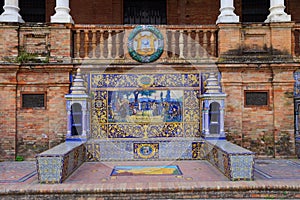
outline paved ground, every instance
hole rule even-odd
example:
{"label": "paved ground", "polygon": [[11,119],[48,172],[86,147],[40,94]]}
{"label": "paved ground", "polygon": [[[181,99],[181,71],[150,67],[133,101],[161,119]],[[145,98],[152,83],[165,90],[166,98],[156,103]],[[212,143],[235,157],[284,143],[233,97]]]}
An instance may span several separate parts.
{"label": "paved ground", "polygon": [[[219,190],[219,188],[235,189],[239,190],[244,187],[259,188],[290,188],[298,190],[300,183],[300,160],[295,159],[285,160],[266,160],[258,159],[255,165],[255,181],[246,181],[234,182],[230,181],[212,165],[206,161],[169,161],[125,162],[104,162],[100,163],[94,162],[86,162],[78,169],[62,184],[55,184],[51,185],[43,184],[39,184],[36,173],[35,162],[0,162],[0,199],[2,193],[16,192],[29,190],[32,191],[47,191],[58,192],[58,191],[71,192],[75,187],[77,192],[85,190],[94,191],[123,191],[128,190],[159,189],[168,191],[173,188],[177,189],[188,189],[193,188],[196,190],[198,186],[203,189],[214,188]],[[110,176],[114,166],[120,165],[146,165],[150,166],[161,165],[178,165],[183,175],[162,175],[132,176]],[[300,197],[300,189],[298,192]]]}
{"label": "paved ground", "polygon": [[[151,181],[156,182],[168,182],[201,181],[229,181],[225,176],[208,162],[204,161],[150,161],[142,162],[137,161],[133,162],[86,162],[69,177],[64,183],[67,184],[71,183],[84,184],[95,184],[103,182],[147,182]],[[264,160],[260,159],[255,161],[255,172],[254,170],[255,180],[299,180],[300,185],[300,160],[292,159],[294,160],[281,160],[277,159],[271,160]],[[37,184],[37,175],[35,162],[23,161],[25,162],[0,162],[0,184],[18,184],[23,183]],[[137,176],[110,176],[114,166],[119,166],[121,165],[147,165],[151,166],[162,165],[178,165],[183,175],[159,175]]]}

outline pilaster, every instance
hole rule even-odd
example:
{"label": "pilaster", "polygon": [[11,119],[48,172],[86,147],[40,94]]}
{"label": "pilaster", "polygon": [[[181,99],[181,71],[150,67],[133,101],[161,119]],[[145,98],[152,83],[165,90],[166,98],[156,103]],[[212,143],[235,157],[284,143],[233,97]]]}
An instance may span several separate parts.
{"label": "pilaster", "polygon": [[218,34],[218,54],[221,56],[225,54],[227,55],[229,54],[230,55],[236,53],[241,47],[241,24],[218,24],[219,31]]}

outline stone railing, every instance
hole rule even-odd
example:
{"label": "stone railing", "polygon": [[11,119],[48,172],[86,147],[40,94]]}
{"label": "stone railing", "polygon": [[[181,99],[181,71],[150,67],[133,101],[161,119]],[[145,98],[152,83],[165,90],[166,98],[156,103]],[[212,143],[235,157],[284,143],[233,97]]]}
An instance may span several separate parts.
{"label": "stone railing", "polygon": [[[74,49],[73,55],[74,61],[79,63],[84,62],[92,62],[94,61],[108,63],[130,63],[134,62],[128,53],[127,46],[129,33],[136,27],[131,25],[110,25],[106,26],[102,25],[75,25],[73,29],[73,35],[74,41],[73,45]],[[217,27],[214,25],[207,25],[203,26],[199,25],[184,25],[186,26],[176,25],[168,26],[161,25],[155,27],[160,30],[164,38],[164,52],[158,61],[159,62],[174,62],[182,60],[194,62],[208,59],[212,57],[217,57]]]}

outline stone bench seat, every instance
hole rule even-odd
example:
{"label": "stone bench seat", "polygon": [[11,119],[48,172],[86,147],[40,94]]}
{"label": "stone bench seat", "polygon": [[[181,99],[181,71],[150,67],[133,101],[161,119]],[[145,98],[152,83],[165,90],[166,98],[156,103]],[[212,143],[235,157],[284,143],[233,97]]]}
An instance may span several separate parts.
{"label": "stone bench seat", "polygon": [[37,169],[38,175],[38,179],[40,183],[61,183],[70,175],[85,161],[86,157],[86,150],[84,142],[65,142],[37,155],[36,158]]}
{"label": "stone bench seat", "polygon": [[255,153],[225,140],[205,140],[206,147],[205,145],[206,158],[209,162],[219,169],[222,173],[232,181],[243,180],[253,180],[254,176],[254,159]]}

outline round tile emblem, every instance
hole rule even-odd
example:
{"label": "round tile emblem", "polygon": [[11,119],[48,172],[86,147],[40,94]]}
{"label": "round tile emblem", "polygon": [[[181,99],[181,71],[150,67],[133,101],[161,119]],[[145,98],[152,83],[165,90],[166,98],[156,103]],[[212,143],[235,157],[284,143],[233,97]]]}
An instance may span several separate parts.
{"label": "round tile emblem", "polygon": [[131,57],[135,60],[143,63],[147,63],[152,62],[156,60],[160,57],[163,52],[164,45],[164,41],[163,36],[159,30],[153,26],[149,25],[138,25],[130,34],[128,40],[128,50]]}
{"label": "round tile emblem", "polygon": [[155,147],[154,149],[153,145],[149,144],[142,144],[138,147],[137,152],[138,156],[141,158],[148,159],[154,157],[154,156],[156,152]]}
{"label": "round tile emblem", "polygon": [[144,75],[146,76],[141,76],[138,78],[138,82],[139,86],[141,86],[143,88],[147,88],[151,86],[151,84],[152,86],[154,82],[154,78],[152,76]]}

